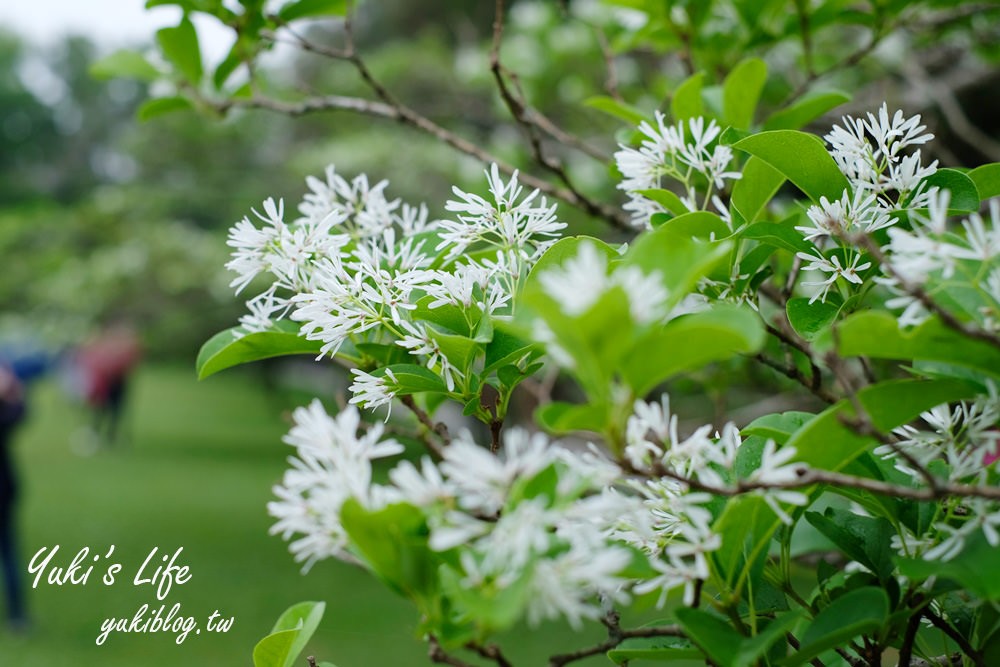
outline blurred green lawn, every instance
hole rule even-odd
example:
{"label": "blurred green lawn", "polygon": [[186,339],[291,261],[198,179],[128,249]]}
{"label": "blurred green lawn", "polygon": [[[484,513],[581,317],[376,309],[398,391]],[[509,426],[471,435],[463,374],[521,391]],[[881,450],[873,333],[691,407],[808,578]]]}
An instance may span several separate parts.
{"label": "blurred green lawn", "polygon": [[[16,438],[15,449],[22,473],[21,550],[27,583],[27,560],[42,547],[61,546],[52,564],[66,565],[83,546],[103,555],[113,543],[115,551],[110,561],[101,560],[85,586],[53,586],[43,583],[27,593],[34,626],[26,636],[13,636],[0,629],[0,665],[135,667],[252,665],[251,650],[287,606],[302,600],[325,600],[328,611],[308,651],[341,667],[428,664],[425,645],[414,636],[416,617],[412,607],[361,570],[333,561],[321,562],[303,576],[280,539],[267,534],[271,521],[264,508],[292,450],[279,440],[287,428],[281,413],[292,406],[266,394],[251,373],[230,372],[196,383],[192,368],[144,366],[133,380],[126,433],[131,442],[121,449],[84,456],[74,453],[70,440],[88,421],[82,410],[66,400],[52,381],[33,387],[30,421]],[[132,617],[143,603],[160,606],[149,586],[134,586],[131,579],[152,548],[171,553],[183,546],[179,564],[189,565],[193,577],[187,584],[174,586],[165,600],[168,609],[178,601],[183,615],[196,617],[201,627],[213,610],[236,621],[228,634],[193,634],[177,646],[174,634],[111,634],[101,647],[94,642],[107,617]],[[503,645],[516,664],[546,664],[542,657],[598,642],[603,632],[593,625],[577,636],[566,625],[554,624],[508,638]],[[115,585],[105,586],[100,580],[108,561],[124,565]],[[611,664],[605,657],[575,664]]]}

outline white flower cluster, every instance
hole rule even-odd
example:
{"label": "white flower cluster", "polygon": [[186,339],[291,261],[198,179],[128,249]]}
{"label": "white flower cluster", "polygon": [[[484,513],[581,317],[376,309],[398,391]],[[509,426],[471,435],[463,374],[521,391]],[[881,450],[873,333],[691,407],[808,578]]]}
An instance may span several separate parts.
{"label": "white flower cluster", "polygon": [[[690,592],[695,581],[709,576],[706,554],[719,547],[719,537],[711,531],[712,514],[704,507],[709,495],[690,492],[671,480],[626,481],[622,469],[592,447],[581,452],[556,445],[543,436],[512,428],[504,434],[500,456],[489,453],[464,433],[447,446],[439,463],[425,457],[417,464],[403,460],[389,471],[386,485],[373,482],[371,460],[400,453],[403,448],[392,440],[383,440],[380,423],[359,436],[359,414],[353,406],[330,418],[317,401],[294,412],[294,424],[285,441],[298,449],[268,511],[278,519],[271,532],[283,534],[297,560],[307,565],[330,556],[356,562],[339,512],[350,497],[372,512],[400,502],[419,509],[427,522],[429,548],[456,554],[445,559],[463,590],[497,591],[526,586],[524,614],[531,624],[562,616],[576,627],[582,619],[599,617],[603,612],[602,601],[627,602],[630,593],[661,591],[661,604],[668,592],[682,586]],[[676,440],[676,423],[664,406],[638,403],[629,427],[631,460],[640,464],[653,456],[665,461],[680,461],[681,457],[646,438],[651,433]],[[707,471],[720,459],[709,451],[725,452],[731,466],[740,437],[730,426],[717,444],[706,437],[707,427],[681,445],[693,454],[679,468],[693,472],[693,460],[705,462]],[[628,578],[626,572],[641,554],[658,574],[639,581]],[[781,476],[785,459],[767,455],[761,473],[769,479]],[[699,479],[716,481],[711,472],[698,472]]]}
{"label": "white flower cluster", "polygon": [[[728,209],[716,193],[725,188],[725,181],[741,178],[741,173],[727,170],[734,155],[730,147],[715,142],[722,130],[715,121],[697,117],[668,126],[663,113],[655,111],[655,127],[644,120],[637,129],[645,136],[638,149],[622,145],[614,157],[619,171],[624,178],[617,187],[629,194],[629,201],[623,208],[632,214],[631,223],[638,229],[649,229],[651,216],[666,211],[660,204],[642,195],[639,191],[663,188],[662,179],[667,177],[682,184],[686,193],[679,199],[689,211],[706,210],[710,202],[722,218],[729,221]],[[701,177],[702,195],[696,185],[696,175]]]}
{"label": "white flower cluster", "polygon": [[942,191],[931,194],[927,215],[911,215],[911,229],[893,228],[889,230],[889,242],[883,250],[890,259],[890,267],[886,268],[888,275],[880,279],[896,296],[886,303],[892,309],[903,309],[898,319],[901,326],[921,324],[929,315],[924,305],[906,286],[930,286],[934,283],[967,281],[971,291],[978,295],[976,307],[968,309],[967,314],[988,331],[1000,331],[1000,200],[990,200],[988,220],[976,212],[960,223],[965,235],[955,233],[948,228],[949,191]]}
{"label": "white flower cluster", "polygon": [[[850,184],[839,199],[831,201],[824,197],[806,211],[809,225],[795,227],[815,248],[809,252],[800,252],[796,255],[805,262],[803,270],[822,274],[821,279],[801,283],[818,288],[809,302],[825,301],[830,289],[840,279],[855,285],[863,285],[862,273],[873,265],[850,242],[850,236],[860,233],[867,234],[895,225],[900,211],[926,208],[938,191],[938,187],[928,187],[926,179],[937,171],[937,162],[923,166],[919,149],[909,155],[904,152],[907,148],[925,143],[934,138],[920,123],[920,115],[906,119],[900,110],[890,116],[887,105],[883,104],[877,115],[869,113],[866,119],[846,117],[825,136],[831,155]],[[835,246],[839,249],[832,252],[823,252]]]}
{"label": "white flower cluster", "polygon": [[[941,475],[946,481],[985,486],[996,482],[995,462],[1000,459],[1000,400],[995,387],[991,385],[988,393],[968,402],[961,402],[954,406],[943,404],[921,414],[924,428],[907,425],[893,431],[899,440],[894,447],[885,445],[875,449],[876,454],[892,461],[898,470],[908,475],[919,485],[924,483],[923,474],[912,463]],[[949,560],[962,551],[967,540],[980,529],[991,546],[1000,547],[1000,502],[982,498],[950,498],[939,506],[936,517],[925,534],[917,535],[907,531],[904,539],[896,539],[895,546],[906,556],[920,555],[929,560]],[[905,452],[909,459],[901,456],[900,452]]]}
{"label": "white flower cluster", "polygon": [[[535,190],[523,197],[516,174],[505,183],[495,165],[486,173],[493,201],[454,188],[458,200],[446,203],[447,210],[458,213],[458,220],[428,221],[428,209],[385,198],[386,180],[372,186],[363,174],[349,182],[329,166],[325,180],[310,177],[307,181],[310,191],[299,206],[300,217],[286,223],[283,202],[265,201],[263,214],[254,212],[264,225],[259,228],[246,217],[230,230],[228,243],[234,250],[227,267],[239,275],[232,282],[238,294],[260,274],[268,274],[272,284],[247,303],[251,312],[240,320],[244,332],[265,331],[283,316],[300,323],[302,336],[322,343],[321,354],[334,356],[346,342],[402,346],[420,363],[443,378],[450,392],[463,381],[464,369],[456,368],[438,347],[436,328],[412,315],[422,298],[430,310],[450,305],[461,309],[470,323],[507,307],[528,269],[565,226]],[[376,376],[357,370],[353,401],[371,407],[391,401],[396,384],[392,374]],[[481,252],[474,258],[464,253],[472,248]]]}

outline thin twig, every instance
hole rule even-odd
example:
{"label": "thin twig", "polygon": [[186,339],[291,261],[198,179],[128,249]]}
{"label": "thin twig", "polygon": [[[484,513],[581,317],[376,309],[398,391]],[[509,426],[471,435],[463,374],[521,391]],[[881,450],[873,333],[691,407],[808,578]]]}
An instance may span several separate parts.
{"label": "thin twig", "polygon": [[451,444],[451,439],[446,425],[440,422],[435,423],[424,410],[417,405],[412,396],[406,395],[399,400],[413,413],[421,424],[426,428],[421,434],[421,440],[425,446],[436,459],[443,459],[443,453],[440,447],[429,435],[434,434],[441,442],[446,447]]}
{"label": "thin twig", "polygon": [[919,301],[930,312],[938,316],[942,323],[949,328],[967,337],[987,343],[1000,349],[1000,336],[976,326],[968,325],[960,321],[949,311],[936,302],[921,285],[912,283],[907,280],[898,272],[878,245],[873,241],[868,234],[853,234],[845,239],[851,243],[862,248],[872,256],[898,284],[899,288]]}
{"label": "thin twig", "polygon": [[982,653],[974,648],[964,636],[937,614],[929,607],[924,610],[923,615],[929,619],[933,625],[943,632],[956,643],[964,654],[972,660],[976,667],[986,667]]}
{"label": "thin twig", "polygon": [[446,652],[440,644],[435,636],[430,635],[428,639],[429,645],[428,657],[433,663],[450,665],[453,667],[476,667],[453,656]]}
{"label": "thin twig", "polygon": [[802,466],[794,470],[797,478],[778,482],[764,482],[744,479],[738,480],[731,486],[714,486],[680,474],[658,463],[647,469],[636,468],[627,461],[619,459],[618,464],[628,472],[646,477],[667,477],[683,484],[694,490],[725,497],[731,497],[763,490],[799,489],[821,484],[826,484],[838,487],[859,489],[886,496],[921,501],[932,501],[953,497],[973,497],[1000,500],[1000,487],[990,486],[977,486],[938,481],[935,486],[928,488],[914,488],[873,479]]}
{"label": "thin twig", "polygon": [[[800,644],[796,638],[790,633],[786,633],[785,637],[788,644],[796,651],[800,650]],[[815,667],[825,667],[825,664],[818,658],[814,658],[809,662]]]}
{"label": "thin twig", "polygon": [[[576,196],[582,201],[590,201],[574,184],[561,161],[546,154],[539,129],[544,127],[549,135],[554,135],[558,141],[580,147],[585,145],[558,128],[555,124],[529,109],[525,96],[517,84],[516,75],[503,67],[500,58],[503,32],[505,5],[504,0],[496,0],[492,47],[490,57],[490,68],[500,95],[512,117],[525,133],[535,162],[554,175]],[[607,162],[607,155],[588,149],[582,149],[603,162]],[[509,77],[518,90],[516,94],[506,82]]]}
{"label": "thin twig", "polygon": [[773,369],[804,387],[821,400],[829,404],[835,403],[838,398],[822,387],[821,381],[817,382],[817,378],[821,379],[819,375],[815,375],[811,378],[807,378],[794,364],[784,365],[771,359],[762,353],[760,353],[752,357],[757,361]]}
{"label": "thin twig", "polygon": [[503,654],[499,646],[495,644],[491,644],[484,646],[477,643],[471,642],[466,644],[466,648],[476,653],[485,658],[494,661],[500,667],[512,667],[512,665]]}
{"label": "thin twig", "polygon": [[549,660],[549,667],[559,667],[594,655],[598,655],[614,648],[626,639],[633,638],[663,637],[667,636],[680,637],[686,636],[678,625],[670,625],[668,626],[659,626],[626,630],[620,630],[616,638],[610,638],[606,641],[591,647],[582,649],[569,653],[551,656]]}

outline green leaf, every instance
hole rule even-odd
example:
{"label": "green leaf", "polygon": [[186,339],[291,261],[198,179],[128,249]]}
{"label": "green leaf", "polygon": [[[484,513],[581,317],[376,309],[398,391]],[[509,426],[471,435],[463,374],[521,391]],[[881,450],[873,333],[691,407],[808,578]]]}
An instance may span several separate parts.
{"label": "green leaf", "polygon": [[736,143],[733,147],[758,157],[776,169],[816,203],[822,195],[829,200],[839,199],[844,191],[849,188],[848,182],[820,139],[813,135],[793,130],[774,130],[753,135]]}
{"label": "green leaf", "polygon": [[705,76],[705,72],[698,72],[689,77],[677,87],[671,100],[671,113],[675,121],[686,121],[691,118],[703,116],[703,104],[701,95],[703,82]]}
{"label": "green leaf", "polygon": [[[918,380],[906,379],[887,381],[866,387],[857,393],[857,398],[868,414],[875,428],[885,433],[913,420],[921,413],[939,404],[969,397],[975,393],[975,387],[959,380]],[[786,445],[797,449],[796,459],[816,468],[835,471],[840,470],[876,442],[872,437],[860,435],[843,423],[843,419],[857,417],[849,399],[844,399],[821,413],[793,434]]]}
{"label": "green leaf", "polygon": [[242,50],[241,46],[238,42],[230,51],[225,58],[216,68],[212,77],[213,84],[217,90],[221,90],[232,74],[243,63]]}
{"label": "green leaf", "polygon": [[601,433],[606,430],[608,417],[605,410],[590,404],[584,405],[577,405],[557,401],[549,403],[538,408],[534,416],[539,425],[548,432],[559,435],[582,431]]}
{"label": "green leaf", "polygon": [[423,513],[417,508],[405,503],[396,503],[374,511],[369,511],[354,498],[350,498],[341,506],[340,517],[342,524],[358,554],[376,575],[398,593],[416,602],[426,610],[426,605],[431,604],[437,590],[437,571],[442,561],[441,557],[428,546],[429,533]]}
{"label": "green leaf", "polygon": [[661,222],[655,219],[664,214],[654,214],[652,223],[654,227],[669,227],[672,232],[684,237],[711,240],[723,239],[729,236],[731,231],[724,221],[716,214],[706,211],[695,211],[691,212],[684,212]]}
{"label": "green leaf", "polygon": [[[878,311],[863,311],[851,315],[837,326],[837,352],[843,356],[865,356],[877,358],[944,362],[977,370],[1000,378],[1000,350],[986,342],[972,339],[947,327],[935,317],[908,331],[900,329],[896,320],[891,314]],[[830,349],[833,345],[833,335],[817,337],[816,345],[819,350]]]}
{"label": "green leaf", "polygon": [[966,174],[956,169],[939,169],[933,174],[925,179],[924,183],[927,188],[936,187],[950,191],[951,195],[949,202],[949,214],[967,213],[980,210],[980,194],[974,181]]}
{"label": "green leaf", "polygon": [[273,633],[260,640],[255,646],[253,652],[254,667],[284,667],[299,633],[297,630],[287,630],[281,632]]}
{"label": "green leaf", "polygon": [[985,200],[996,196],[1000,196],[1000,163],[990,163],[976,168],[966,174],[975,184],[980,199]]}
{"label": "green leaf", "polygon": [[850,95],[842,92],[827,92],[825,93],[813,93],[798,100],[791,105],[772,114],[764,124],[764,130],[799,129],[836,107],[851,100]]}
{"label": "green leaf", "polygon": [[716,663],[728,667],[733,667],[736,663],[742,637],[728,622],[720,617],[699,609],[687,607],[679,607],[675,613],[677,618],[684,631],[699,648]]}
{"label": "green leaf", "polygon": [[806,341],[811,341],[821,332],[826,330],[829,325],[835,321],[843,306],[843,302],[832,295],[826,302],[817,301],[810,304],[810,299],[805,297],[796,297],[788,300],[786,307],[786,312],[789,322],[794,330]]}
{"label": "green leaf", "polygon": [[398,388],[397,395],[406,395],[424,392],[446,392],[447,388],[440,377],[426,368],[415,364],[395,364],[383,368],[374,370],[371,374],[377,377],[386,374],[387,370],[392,372],[392,376],[395,377]]}
{"label": "green leaf", "polygon": [[430,296],[425,296],[416,303],[416,308],[410,311],[410,315],[415,319],[431,322],[453,333],[468,336],[472,334],[464,309],[450,304],[443,304],[431,309],[429,305],[437,299]]}
{"label": "green leaf", "polygon": [[551,246],[539,259],[532,268],[528,279],[530,283],[533,278],[547,270],[561,265],[566,261],[577,256],[579,252],[580,245],[584,243],[592,245],[610,261],[619,257],[615,249],[603,241],[592,236],[580,236],[564,237]]}
{"label": "green leaf", "polygon": [[744,437],[755,435],[765,439],[772,439],[779,445],[784,445],[792,434],[813,418],[815,414],[799,411],[788,411],[788,412],[765,415],[754,420],[740,431]]}
{"label": "green leaf", "polygon": [[585,105],[605,113],[611,116],[619,119],[631,125],[638,125],[647,119],[646,115],[636,107],[607,96],[594,96],[583,101]]}
{"label": "green leaf", "polygon": [[949,560],[898,559],[897,563],[901,574],[915,581],[920,581],[932,577],[951,580],[957,583],[974,595],[985,601],[993,601],[1000,600],[1000,577],[996,576],[1000,569],[1000,549],[990,545],[978,529],[973,536],[967,539],[961,553]]}
{"label": "green leaf", "polygon": [[726,305],[718,305],[710,310],[691,314],[670,322],[661,329],[652,332],[638,342],[632,350],[621,362],[620,373],[637,395],[643,395],[668,378],[681,372],[698,368],[708,363],[754,352],[763,347],[765,332],[758,315],[748,308]]}
{"label": "green leaf", "polygon": [[873,587],[863,587],[849,592],[835,600],[820,612],[808,626],[800,641],[800,649],[794,654],[778,662],[783,667],[791,667],[802,664],[830,649],[840,646],[857,636],[876,631],[885,624],[889,611],[889,598],[882,589]]}
{"label": "green leaf", "polygon": [[772,510],[768,508],[763,498],[755,495],[745,495],[731,498],[726,504],[721,514],[713,526],[713,531],[721,537],[721,545],[710,557],[710,563],[729,588],[733,588],[744,569],[766,556],[766,545],[779,525]]}
{"label": "green leaf", "polygon": [[781,222],[772,222],[762,221],[751,224],[740,231],[737,236],[748,239],[758,240],[769,245],[795,253],[800,251],[807,252],[813,248],[809,243],[805,241],[800,233],[794,229],[794,217]]}
{"label": "green leaf", "polygon": [[659,204],[668,211],[672,213],[676,216],[688,213],[689,209],[682,203],[678,195],[669,190],[663,189],[647,189],[634,191],[635,193]]}
{"label": "green leaf", "polygon": [[731,203],[734,208],[746,223],[753,223],[786,180],[784,176],[762,159],[752,156],[747,161],[743,169],[742,177],[735,182],[732,192]]}
{"label": "green leaf", "polygon": [[883,582],[892,574],[894,568],[892,558],[894,553],[889,543],[894,532],[891,524],[885,518],[874,518],[861,516],[849,511],[828,507],[823,514],[816,512],[805,512],[805,519],[839,548],[851,559],[865,566]]}
{"label": "green leaf", "polygon": [[738,129],[749,129],[753,121],[754,113],[762,90],[767,77],[767,66],[760,58],[748,58],[736,65],[723,82],[723,118],[726,124]]}
{"label": "green leaf", "polygon": [[281,615],[271,632],[295,631],[296,635],[282,667],[292,667],[317,629],[325,611],[325,602],[302,602],[292,606]]}
{"label": "green leaf", "polygon": [[197,32],[192,22],[186,15],[178,26],[163,28],[156,32],[157,40],[166,59],[173,64],[189,83],[196,85],[200,82],[203,74],[202,63]]}
{"label": "green leaf", "polygon": [[347,0],[297,0],[286,4],[278,11],[278,17],[283,21],[287,22],[302,18],[325,16],[344,16],[347,9]]}
{"label": "green leaf", "polygon": [[254,667],[292,667],[319,625],[325,610],[325,602],[302,602],[288,608],[278,619],[271,633],[256,645],[253,653]]}
{"label": "green leaf", "polygon": [[119,77],[135,79],[147,83],[157,80],[161,73],[138,52],[127,50],[119,50],[93,63],[90,67],[90,74],[96,78],[105,80]]}
{"label": "green leaf", "polygon": [[137,116],[139,120],[145,122],[159,116],[178,111],[188,110],[193,108],[193,104],[188,98],[180,96],[174,96],[170,97],[165,97],[155,98],[148,100],[141,105],[137,111]]}
{"label": "green leaf", "polygon": [[485,353],[483,375],[487,375],[501,367],[508,365],[514,365],[523,360],[533,359],[541,353],[539,346],[528,342],[517,336],[506,331],[502,328],[496,328],[492,340],[485,346]]}
{"label": "green leaf", "polygon": [[728,258],[731,245],[727,242],[708,243],[696,241],[669,225],[664,225],[637,238],[623,258],[625,264],[637,266],[648,274],[659,272],[670,295],[668,307],[675,305],[692,290],[699,280],[706,275],[717,265]]}
{"label": "green leaf", "polygon": [[273,357],[302,354],[318,355],[323,343],[319,341],[310,341],[298,335],[298,326],[282,320],[273,330],[256,333],[246,333],[237,339],[235,332],[243,332],[240,327],[225,330],[215,335],[201,347],[196,362],[196,369],[200,380],[227,368],[250,362]]}
{"label": "green leaf", "polygon": [[653,637],[651,638],[631,638],[627,639],[606,654],[609,659],[617,664],[621,665],[633,660],[646,660],[662,662],[670,662],[682,660],[703,660],[705,654],[685,637]]}

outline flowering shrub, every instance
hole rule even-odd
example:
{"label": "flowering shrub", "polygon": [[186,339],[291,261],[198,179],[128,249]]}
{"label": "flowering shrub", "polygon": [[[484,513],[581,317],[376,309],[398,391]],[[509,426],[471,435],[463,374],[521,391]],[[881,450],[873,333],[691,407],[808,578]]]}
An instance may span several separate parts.
{"label": "flowering shrub", "polygon": [[[236,291],[267,281],[238,327],[208,341],[198,360],[201,375],[267,356],[305,352],[344,363],[353,375],[349,406],[331,415],[319,400],[295,411],[286,442],[297,451],[269,509],[296,559],[306,566],[330,556],[359,564],[415,604],[434,661],[465,665],[450,652],[463,646],[501,665],[509,664],[492,638],[519,621],[602,619],[609,641],[549,659],[559,666],[605,651],[614,662],[700,658],[717,665],[882,664],[991,664],[1000,653],[998,562],[1000,499],[995,463],[1000,454],[1000,163],[967,171],[923,163],[920,148],[933,139],[919,120],[884,106],[860,118],[846,117],[823,138],[792,129],[749,132],[752,103],[726,96],[730,118],[675,112],[671,122],[660,111],[637,126],[638,145],[623,144],[615,158],[636,238],[622,247],[565,233],[556,206],[492,166],[486,173],[488,195],[456,190],[438,220],[423,206],[388,198],[388,183],[345,178],[332,167],[310,186],[294,220],[273,199],[231,229]],[[764,415],[748,423],[682,429],[662,385],[678,375],[732,359],[753,359],[778,371],[829,407]],[[532,427],[505,425],[511,397],[524,380],[553,367],[573,378],[583,397],[579,403],[547,402],[536,410]],[[400,422],[392,404],[401,402],[414,416],[426,454],[391,464],[385,482],[376,482],[372,462],[404,453],[380,421]],[[666,609],[663,623],[641,628],[620,628],[617,611],[644,595]],[[445,402],[454,402],[491,437],[451,433],[434,415]],[[315,608],[298,607],[277,626],[284,632],[312,632]],[[807,543],[824,555],[807,584],[793,574]],[[553,439],[582,432],[587,445]],[[363,421],[359,407],[379,416]]]}

